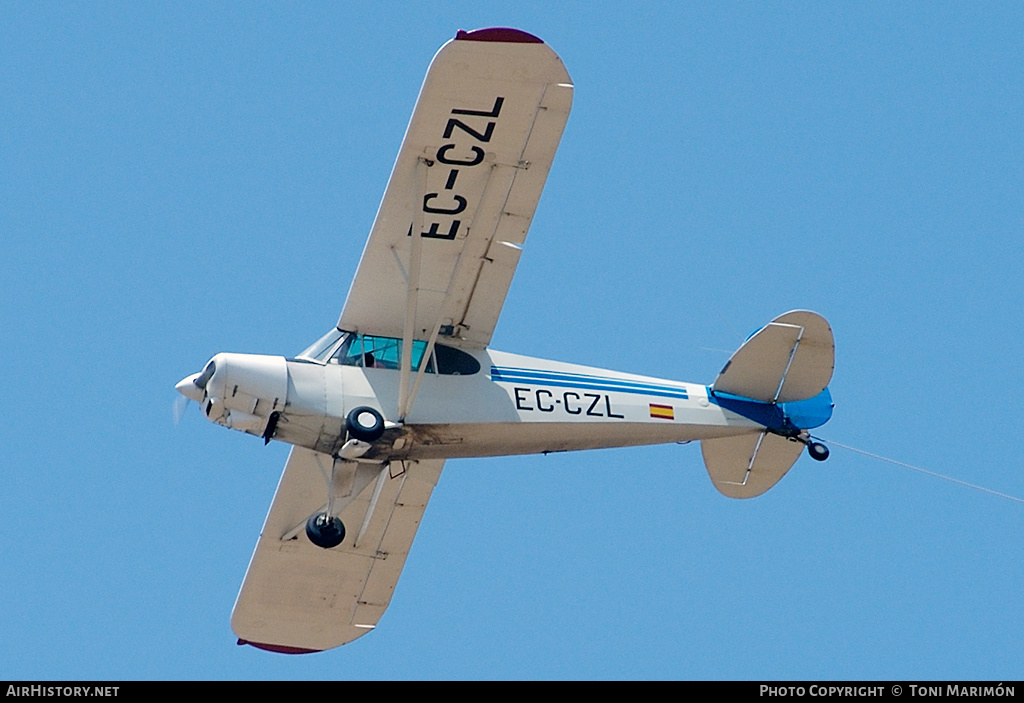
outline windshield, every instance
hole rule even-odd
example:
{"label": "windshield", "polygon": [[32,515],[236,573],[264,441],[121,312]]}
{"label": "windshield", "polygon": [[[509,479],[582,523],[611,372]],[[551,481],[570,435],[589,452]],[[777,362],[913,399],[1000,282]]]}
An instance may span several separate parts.
{"label": "windshield", "polygon": [[326,360],[331,350],[342,337],[345,333],[336,329],[331,330],[312,345],[298,355],[301,358],[308,358],[317,360],[322,362]]}

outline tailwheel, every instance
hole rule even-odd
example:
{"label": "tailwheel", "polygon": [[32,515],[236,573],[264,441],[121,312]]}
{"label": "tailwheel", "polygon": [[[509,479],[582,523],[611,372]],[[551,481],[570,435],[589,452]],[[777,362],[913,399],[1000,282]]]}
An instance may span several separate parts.
{"label": "tailwheel", "polygon": [[339,545],[344,539],[346,532],[344,525],[338,517],[329,517],[324,513],[315,513],[306,521],[306,535],[312,543],[324,549],[329,549]]}
{"label": "tailwheel", "polygon": [[830,453],[828,447],[822,443],[818,442],[809,442],[807,445],[808,452],[811,457],[812,458],[818,461],[823,461],[827,459]]}

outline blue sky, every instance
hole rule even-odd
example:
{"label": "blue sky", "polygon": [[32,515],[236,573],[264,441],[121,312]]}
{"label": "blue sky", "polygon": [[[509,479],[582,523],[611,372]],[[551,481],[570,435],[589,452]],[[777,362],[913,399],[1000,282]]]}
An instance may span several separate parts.
{"label": "blue sky", "polygon": [[1024,495],[1020,453],[1024,197],[1024,11],[1017,3],[663,3],[474,3],[417,4],[53,3],[0,3],[0,317],[6,402],[0,499],[0,676],[18,679],[743,678],[1024,679],[1022,505],[836,448],[825,465],[802,458],[775,490],[753,501],[730,501],[712,489],[696,444],[448,463],[389,610],[376,631],[341,649],[299,658],[235,646],[229,613],[288,449],[215,427],[192,409],[176,428],[170,418],[174,384],[219,351],[295,354],[336,322],[430,57],[458,29],[512,25],[541,36],[560,54],[577,86],[573,110],[493,343],[497,349],[707,384],[746,336],[779,313],[801,307],[824,313],[836,332],[835,416],[821,436],[1014,495]]}

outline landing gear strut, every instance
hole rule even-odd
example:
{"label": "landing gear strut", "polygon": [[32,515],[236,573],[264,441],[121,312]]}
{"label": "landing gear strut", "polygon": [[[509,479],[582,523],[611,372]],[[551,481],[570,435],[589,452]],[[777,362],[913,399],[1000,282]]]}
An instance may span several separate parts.
{"label": "landing gear strut", "polygon": [[[354,480],[355,465],[354,461],[367,452],[371,445],[381,437],[385,429],[384,420],[380,412],[373,408],[364,405],[351,410],[346,417],[347,440],[338,455],[335,455],[330,477],[327,481],[327,500],[325,512],[315,513],[308,518],[305,527],[306,534],[311,543],[325,549],[330,549],[342,544],[347,531],[340,518],[334,516],[335,497],[334,493],[338,478],[337,474],[339,463],[348,465],[353,474],[348,476],[348,482]],[[350,496],[353,487],[349,486],[344,496]]]}
{"label": "landing gear strut", "polygon": [[806,445],[809,456],[818,461],[824,461],[829,457],[830,453],[828,447],[824,444],[814,440],[805,429],[791,439]]}

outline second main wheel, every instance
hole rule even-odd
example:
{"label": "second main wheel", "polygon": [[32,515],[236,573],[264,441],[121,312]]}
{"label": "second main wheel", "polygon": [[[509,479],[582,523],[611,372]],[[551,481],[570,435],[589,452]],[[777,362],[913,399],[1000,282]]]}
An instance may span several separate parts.
{"label": "second main wheel", "polygon": [[346,532],[344,525],[338,517],[329,517],[324,513],[315,513],[306,521],[306,535],[312,543],[324,549],[329,549],[339,545],[344,539]]}

